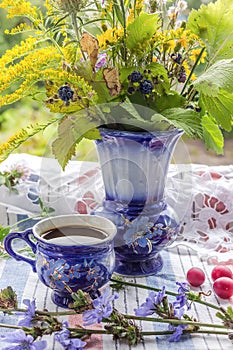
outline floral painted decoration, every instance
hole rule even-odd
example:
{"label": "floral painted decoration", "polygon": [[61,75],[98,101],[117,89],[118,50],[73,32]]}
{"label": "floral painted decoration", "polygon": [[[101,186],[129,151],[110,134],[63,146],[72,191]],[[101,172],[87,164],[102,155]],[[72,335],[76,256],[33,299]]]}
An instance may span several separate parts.
{"label": "floral painted decoration", "polygon": [[78,263],[74,265],[70,265],[66,263],[64,259],[47,259],[43,256],[43,264],[41,268],[41,271],[43,275],[43,278],[46,284],[53,289],[65,290],[69,291],[71,290],[76,291],[84,285],[85,287],[85,291],[90,292],[93,290],[96,290],[104,284],[108,277],[107,268],[103,264],[99,264],[94,260],[87,261],[87,260],[83,263]]}

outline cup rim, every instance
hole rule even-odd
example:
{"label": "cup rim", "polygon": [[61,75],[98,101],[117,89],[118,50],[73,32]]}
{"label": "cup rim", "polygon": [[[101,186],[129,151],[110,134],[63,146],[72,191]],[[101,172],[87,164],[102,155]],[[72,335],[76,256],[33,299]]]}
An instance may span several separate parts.
{"label": "cup rim", "polygon": [[[104,243],[112,241],[117,233],[117,229],[114,223],[108,219],[104,217],[99,215],[83,214],[66,214],[62,215],[59,215],[47,217],[41,220],[34,225],[32,229],[34,237],[39,241],[45,243],[49,245],[53,245],[65,247],[78,246],[76,247],[91,246],[95,246],[100,245]],[[106,238],[101,239],[101,241],[93,242],[89,242],[86,244],[82,243],[78,244],[61,244],[50,242],[42,237],[40,236],[43,232],[57,227],[68,226],[68,222],[63,222],[69,219],[73,219],[69,223],[69,225],[76,225],[80,224],[81,227],[89,227],[100,230],[107,235]],[[106,225],[106,227],[98,226],[98,222]],[[89,223],[91,220],[93,223]],[[93,224],[95,221],[95,225]]]}

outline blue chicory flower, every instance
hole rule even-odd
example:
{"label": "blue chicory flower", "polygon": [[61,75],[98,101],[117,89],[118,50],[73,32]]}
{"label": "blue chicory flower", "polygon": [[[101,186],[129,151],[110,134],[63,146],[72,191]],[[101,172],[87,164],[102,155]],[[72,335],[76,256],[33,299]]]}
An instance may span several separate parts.
{"label": "blue chicory flower", "polygon": [[106,289],[103,294],[99,297],[93,300],[92,304],[93,304],[94,309],[85,311],[82,316],[83,316],[84,326],[92,325],[93,324],[97,322],[99,323],[101,322],[103,318],[107,318],[108,317],[112,314],[113,308],[111,302],[119,297],[120,296],[116,293],[115,292],[112,296],[110,293],[110,288],[106,288]]}
{"label": "blue chicory flower", "polygon": [[182,324],[181,326],[181,324],[177,326],[169,325],[169,330],[174,330],[174,333],[170,336],[169,341],[170,342],[177,342],[179,341],[181,336],[183,333],[184,329],[188,328],[187,327],[187,325]]}
{"label": "blue chicory flower", "polygon": [[176,282],[176,285],[180,286],[179,287],[177,292],[179,293],[177,294],[182,294],[190,291],[187,283],[185,282]]}
{"label": "blue chicory flower", "polygon": [[165,286],[164,286],[161,291],[160,290],[157,294],[154,292],[150,292],[148,297],[146,298],[146,302],[141,305],[140,308],[136,309],[134,309],[135,313],[135,315],[140,316],[146,316],[151,315],[154,313],[156,313],[156,306],[160,304],[162,301],[165,295]]}
{"label": "blue chicory flower", "polygon": [[[20,326],[31,327],[33,319],[35,315],[35,309],[36,307],[35,300],[34,298],[31,302],[29,299],[24,299],[23,302],[27,307],[27,311],[23,313],[23,315],[26,317],[24,318],[18,322],[19,327]],[[18,315],[22,315],[20,312],[16,314]]]}
{"label": "blue chicory flower", "polygon": [[173,304],[174,309],[179,309],[184,307],[185,305],[187,308],[188,311],[191,307],[191,305],[188,301],[188,299],[186,293],[190,291],[189,290],[187,283],[183,282],[184,283],[178,282],[175,283],[179,286],[178,291],[178,296],[177,294],[176,299],[173,303]]}
{"label": "blue chicory flower", "polygon": [[85,342],[78,338],[70,338],[70,331],[66,328],[68,327],[68,323],[67,322],[63,322],[62,326],[62,330],[58,332],[55,332],[54,336],[55,340],[61,344],[64,348],[66,350],[84,350],[82,349],[86,346],[86,342]]}
{"label": "blue chicory flower", "polygon": [[20,329],[0,337],[0,341],[6,342],[11,344],[1,350],[42,350],[46,349],[47,344],[46,341],[35,341],[33,337],[30,335],[26,335],[26,333],[22,330]]}
{"label": "blue chicory flower", "polygon": [[173,305],[174,309],[181,308],[185,306],[187,307],[187,309],[188,311],[191,307],[189,303],[186,295],[185,294],[181,294],[176,296],[176,299],[173,303]]}

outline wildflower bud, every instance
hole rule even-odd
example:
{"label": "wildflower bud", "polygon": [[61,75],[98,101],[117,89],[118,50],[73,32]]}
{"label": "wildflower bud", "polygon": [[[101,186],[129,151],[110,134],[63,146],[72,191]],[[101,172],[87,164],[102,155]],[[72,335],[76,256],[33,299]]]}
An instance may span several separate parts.
{"label": "wildflower bud", "polygon": [[129,87],[127,91],[129,94],[133,94],[135,91],[134,87]]}
{"label": "wildflower bud", "polygon": [[66,13],[68,12],[70,14],[74,13],[74,14],[78,12],[86,6],[87,0],[53,0],[53,1],[60,9],[62,11]]}

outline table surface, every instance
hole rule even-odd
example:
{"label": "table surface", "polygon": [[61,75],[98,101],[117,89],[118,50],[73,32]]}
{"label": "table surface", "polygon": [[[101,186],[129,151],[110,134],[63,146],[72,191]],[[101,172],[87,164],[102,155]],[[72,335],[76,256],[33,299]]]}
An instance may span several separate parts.
{"label": "table surface", "polygon": [[[187,270],[193,266],[201,267],[206,275],[206,280],[200,289],[193,288],[194,291],[207,291],[213,288],[210,275],[214,265],[222,263],[233,269],[232,250],[232,228],[229,217],[229,212],[232,206],[233,170],[232,166],[226,167],[208,167],[195,165],[178,168],[171,167],[168,176],[168,183],[170,187],[170,197],[174,204],[176,199],[175,195],[171,195],[176,183],[186,182],[184,174],[188,173],[192,178],[192,189],[188,188],[183,200],[183,208],[186,202],[186,213],[180,214],[182,226],[180,234],[175,244],[161,253],[164,263],[163,269],[157,275],[141,278],[129,278],[126,280],[161,288],[165,285],[167,290],[176,292],[176,281],[184,282]],[[17,164],[21,164],[30,168],[30,176],[18,186],[19,194],[10,194],[4,186],[0,186],[0,225],[10,225],[26,216],[33,216],[39,213],[38,197],[42,198],[45,204],[54,208],[56,214],[78,212],[82,213],[89,212],[103,197],[103,185],[97,163],[71,162],[65,172],[61,171],[55,160],[48,160],[23,154],[17,154],[10,157],[1,165],[0,170],[8,169]],[[22,300],[36,298],[37,309],[41,310],[45,308],[51,311],[57,311],[61,310],[51,302],[51,290],[45,287],[39,280],[28,264],[9,258],[0,260],[0,290],[11,284],[18,295],[19,305],[23,307]],[[168,336],[147,336],[136,348],[140,350],[172,349],[187,350],[210,350],[232,349],[232,343],[224,335],[199,335],[185,336],[177,343],[168,343]],[[115,307],[124,313],[134,314],[134,310],[144,301],[149,292],[143,289],[132,287],[126,289],[119,292],[120,297],[115,302]],[[112,340],[111,336],[92,336],[85,349],[111,349],[122,350],[131,349],[127,344]],[[200,322],[211,323],[220,323],[213,309],[195,303],[189,313],[197,318]],[[149,322],[141,322],[143,330],[151,331],[167,330],[167,325]],[[233,300],[222,301],[212,293],[206,300],[211,303],[226,307],[233,304]],[[17,324],[17,316],[9,316],[0,314],[0,323]],[[48,350],[61,349],[60,344],[54,342],[53,337],[47,336]],[[68,318],[70,326],[81,323],[81,316],[75,315]],[[202,210],[193,209],[195,202],[195,208],[200,207],[200,195],[202,199]],[[0,328],[0,335],[10,331],[4,328]],[[194,210],[199,211],[198,221],[193,214]],[[187,207],[187,197],[190,209],[189,214]],[[229,199],[226,193],[226,188],[229,193]],[[210,222],[210,217],[216,219]],[[178,211],[183,211],[177,206]],[[228,242],[225,242],[227,234]],[[209,223],[207,228],[206,221]]]}

